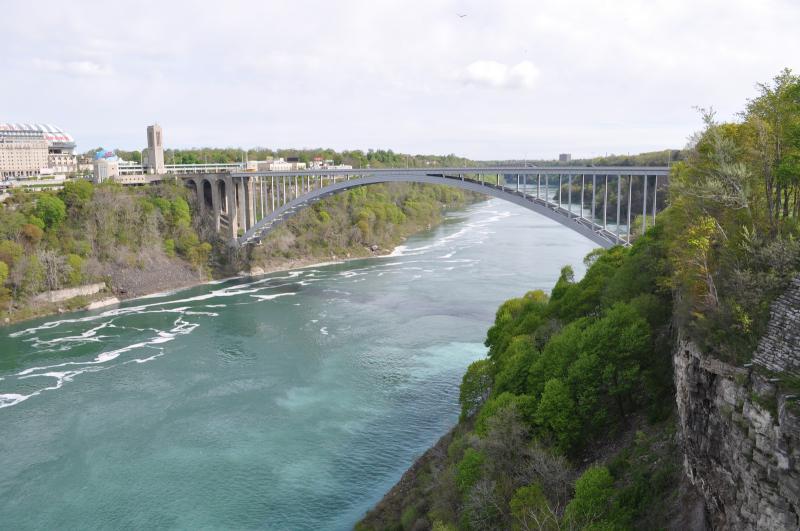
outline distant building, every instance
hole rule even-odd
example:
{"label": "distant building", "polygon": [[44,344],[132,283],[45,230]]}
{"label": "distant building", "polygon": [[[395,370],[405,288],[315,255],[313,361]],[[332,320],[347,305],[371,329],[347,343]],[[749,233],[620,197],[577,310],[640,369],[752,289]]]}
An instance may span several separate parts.
{"label": "distant building", "polygon": [[571,160],[571,154],[569,153],[561,153],[563,154],[559,154],[559,162],[570,162]]}
{"label": "distant building", "polygon": [[0,178],[4,179],[19,178],[33,178],[43,175],[51,175],[55,173],[69,173],[77,171],[77,159],[74,154],[75,142],[71,136],[59,128],[48,124],[22,124],[0,123]]}
{"label": "distant building", "polygon": [[120,173],[120,161],[106,158],[100,158],[94,161],[94,183],[99,184],[110,179],[116,180]]}
{"label": "distant building", "polygon": [[343,164],[336,165],[333,160],[330,159],[324,160],[320,157],[315,157],[312,161],[310,165],[310,169],[352,169],[352,166]]}
{"label": "distant building", "polygon": [[292,171],[305,170],[307,166],[305,162],[300,162],[297,160],[292,161],[281,158],[264,161],[250,161],[247,166],[247,171],[251,171],[252,165],[255,165],[257,171],[263,172],[266,171]]}
{"label": "distant building", "polygon": [[144,154],[143,166],[147,169],[147,173],[159,175],[166,173],[166,169],[164,161],[163,140],[163,135],[162,128],[157,124],[147,127],[147,140],[148,146]]}

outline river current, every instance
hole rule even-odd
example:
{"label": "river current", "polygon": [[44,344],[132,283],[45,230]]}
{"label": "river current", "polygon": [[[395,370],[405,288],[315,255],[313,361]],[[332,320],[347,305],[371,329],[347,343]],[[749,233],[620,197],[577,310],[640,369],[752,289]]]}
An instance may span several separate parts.
{"label": "river current", "polygon": [[0,330],[0,526],[4,529],[349,529],[398,480],[406,468],[454,424],[458,416],[458,386],[467,364],[486,355],[483,341],[500,302],[533,289],[550,289],[566,263],[582,275],[582,258],[594,245],[558,224],[500,200],[491,200],[448,215],[445,224],[410,239],[389,256],[301,269],[254,278],[229,280],[125,302],[117,308],[45,318]]}

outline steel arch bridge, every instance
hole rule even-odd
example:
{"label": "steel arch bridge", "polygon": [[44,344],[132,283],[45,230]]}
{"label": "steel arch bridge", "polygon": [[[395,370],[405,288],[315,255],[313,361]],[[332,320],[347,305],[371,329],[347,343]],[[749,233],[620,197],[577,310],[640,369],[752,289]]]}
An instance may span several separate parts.
{"label": "steel arch bridge", "polygon": [[228,233],[234,245],[258,244],[268,234],[300,210],[322,199],[357,187],[380,183],[401,182],[446,185],[506,200],[549,218],[577,232],[602,247],[631,244],[635,224],[643,233],[656,219],[656,214],[664,207],[670,167],[463,167],[465,168],[410,169],[324,170],[193,175],[183,177],[188,185],[196,190],[202,210],[210,210],[218,230]]}

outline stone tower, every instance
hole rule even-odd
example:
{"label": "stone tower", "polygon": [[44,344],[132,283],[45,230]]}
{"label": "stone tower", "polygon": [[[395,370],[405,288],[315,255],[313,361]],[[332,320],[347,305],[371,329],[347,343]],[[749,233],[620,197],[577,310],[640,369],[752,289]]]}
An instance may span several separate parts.
{"label": "stone tower", "polygon": [[146,151],[146,155],[145,168],[148,174],[165,174],[166,170],[164,162],[163,139],[162,127],[156,124],[147,127],[147,139],[148,147]]}

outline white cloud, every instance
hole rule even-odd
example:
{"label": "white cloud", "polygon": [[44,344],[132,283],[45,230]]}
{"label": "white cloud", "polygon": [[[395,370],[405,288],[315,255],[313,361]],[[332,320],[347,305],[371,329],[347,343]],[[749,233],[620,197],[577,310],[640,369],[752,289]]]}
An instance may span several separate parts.
{"label": "white cloud", "polygon": [[73,76],[84,77],[107,76],[112,73],[110,68],[95,62],[87,60],[79,61],[60,61],[49,59],[43,59],[37,58],[33,60],[33,65],[40,70],[53,73],[62,73]]}
{"label": "white cloud", "polygon": [[468,84],[482,85],[497,88],[521,88],[528,89],[533,88],[539,76],[539,71],[531,61],[523,61],[512,66],[494,61],[474,61],[467,66],[462,76],[463,81]]}

